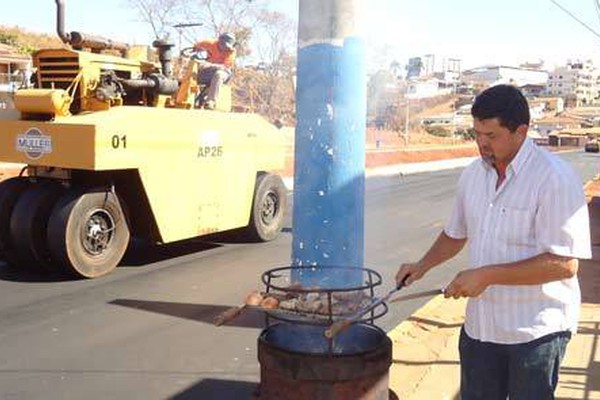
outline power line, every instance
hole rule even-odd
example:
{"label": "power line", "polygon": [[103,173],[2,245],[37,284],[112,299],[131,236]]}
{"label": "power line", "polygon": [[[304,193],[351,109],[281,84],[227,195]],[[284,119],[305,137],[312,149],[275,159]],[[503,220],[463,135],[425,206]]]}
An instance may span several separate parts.
{"label": "power line", "polygon": [[554,0],[549,0],[558,7],[564,12],[566,13],[579,23],[582,25],[591,32],[597,37],[600,38],[600,34],[597,32],[592,28],[582,21],[568,10]]}

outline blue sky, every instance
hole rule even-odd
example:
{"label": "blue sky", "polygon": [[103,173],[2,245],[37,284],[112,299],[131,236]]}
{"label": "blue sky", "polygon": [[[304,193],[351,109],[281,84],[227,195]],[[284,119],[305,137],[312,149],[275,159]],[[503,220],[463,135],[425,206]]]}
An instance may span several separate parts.
{"label": "blue sky", "polygon": [[[365,39],[369,48],[369,59],[372,64],[388,64],[395,59],[403,63],[408,57],[434,53],[439,61],[443,56],[463,59],[463,67],[467,68],[488,63],[515,65],[522,62],[545,59],[547,68],[568,59],[593,59],[600,67],[600,39],[568,16],[549,0],[504,0],[500,1],[466,0],[366,0],[367,4]],[[116,40],[139,44],[149,44],[153,38],[149,26],[140,22],[126,0],[104,0],[100,2],[85,0],[66,0],[67,13],[66,28],[105,36]],[[55,34],[55,0],[20,0],[3,6],[0,15],[0,24],[12,26],[16,25],[31,31]],[[600,33],[600,19],[597,15],[594,0],[556,0],[594,29]],[[298,0],[271,0],[272,8],[297,18]]]}

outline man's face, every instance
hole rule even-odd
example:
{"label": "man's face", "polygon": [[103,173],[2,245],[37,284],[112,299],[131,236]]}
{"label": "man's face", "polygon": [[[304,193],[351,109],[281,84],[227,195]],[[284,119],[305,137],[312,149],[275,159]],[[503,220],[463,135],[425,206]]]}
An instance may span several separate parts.
{"label": "man's face", "polygon": [[229,44],[222,40],[219,40],[218,43],[219,49],[223,52],[229,53],[233,51],[233,49],[232,45]]}
{"label": "man's face", "polygon": [[527,125],[520,125],[515,132],[511,132],[508,128],[501,126],[497,118],[479,120],[474,118],[474,128],[476,136],[476,140],[481,157],[487,162],[497,167],[506,167],[514,157],[518,151],[526,135],[527,129]]}

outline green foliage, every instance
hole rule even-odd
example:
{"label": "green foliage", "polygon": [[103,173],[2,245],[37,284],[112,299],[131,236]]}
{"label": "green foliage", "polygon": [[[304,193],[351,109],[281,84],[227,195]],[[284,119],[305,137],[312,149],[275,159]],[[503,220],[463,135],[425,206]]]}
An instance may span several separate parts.
{"label": "green foliage", "polygon": [[28,43],[22,43],[19,39],[18,35],[14,33],[10,32],[4,32],[0,31],[0,43],[10,46],[15,49],[18,53],[26,55],[31,55],[38,48]]}
{"label": "green foliage", "polygon": [[473,103],[473,97],[475,96],[469,95],[461,95],[459,96],[458,96],[454,104],[454,108],[457,109],[464,105],[471,104]]}
{"label": "green foliage", "polygon": [[446,127],[443,127],[438,125],[434,125],[432,126],[428,126],[425,128],[426,132],[434,136],[443,137],[451,137],[452,135],[452,131]]}
{"label": "green foliage", "polygon": [[469,129],[462,128],[458,128],[455,133],[455,135],[460,136],[463,140],[470,141],[474,141],[475,139],[475,132],[473,128],[467,128]]}
{"label": "green foliage", "polygon": [[0,26],[0,43],[11,47],[20,54],[29,55],[41,48],[49,48],[62,47],[63,45],[60,39],[54,35],[41,34],[28,32],[18,27],[12,27]]}
{"label": "green foliage", "polygon": [[8,45],[13,47],[17,47],[18,46],[18,42],[17,35],[13,33],[9,32],[4,32],[0,31],[0,43]]}

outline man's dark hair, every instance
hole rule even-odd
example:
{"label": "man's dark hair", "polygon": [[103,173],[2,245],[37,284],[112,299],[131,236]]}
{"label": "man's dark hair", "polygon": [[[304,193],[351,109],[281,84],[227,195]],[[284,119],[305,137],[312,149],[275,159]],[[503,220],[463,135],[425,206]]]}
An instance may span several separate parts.
{"label": "man's dark hair", "polygon": [[475,118],[480,120],[496,118],[499,120],[501,126],[508,128],[513,133],[521,124],[529,125],[530,119],[529,107],[526,99],[519,89],[510,85],[498,85],[489,88],[480,93],[476,98],[471,110],[471,115]]}

